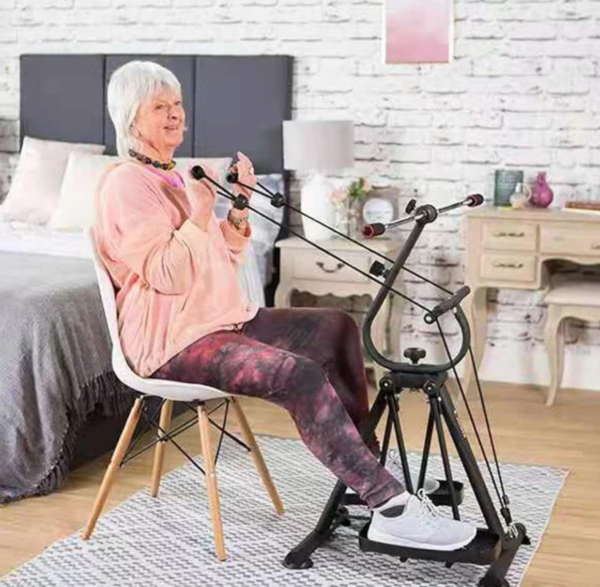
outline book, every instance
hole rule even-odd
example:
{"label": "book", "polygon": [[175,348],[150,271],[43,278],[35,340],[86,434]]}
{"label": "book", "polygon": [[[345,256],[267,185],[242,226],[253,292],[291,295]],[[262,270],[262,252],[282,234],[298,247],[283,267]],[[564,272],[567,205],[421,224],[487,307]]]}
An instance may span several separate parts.
{"label": "book", "polygon": [[510,207],[511,205],[510,197],[515,191],[519,183],[523,183],[524,172],[520,170],[506,169],[495,170],[494,187],[494,205],[502,207]]}
{"label": "book", "polygon": [[600,202],[578,201],[570,201],[565,204],[565,208],[571,210],[575,210],[596,211],[600,212]]}
{"label": "book", "polygon": [[566,206],[562,209],[568,212],[585,214],[596,215],[600,216],[600,209],[592,208],[588,208],[568,207]]}

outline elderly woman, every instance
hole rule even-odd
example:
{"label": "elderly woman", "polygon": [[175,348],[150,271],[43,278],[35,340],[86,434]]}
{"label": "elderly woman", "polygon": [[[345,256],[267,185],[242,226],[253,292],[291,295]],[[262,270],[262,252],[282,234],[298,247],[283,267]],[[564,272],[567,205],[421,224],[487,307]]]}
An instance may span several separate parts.
{"label": "elderly woman", "polygon": [[[358,432],[368,415],[368,396],[358,328],[352,318],[339,310],[258,308],[248,303],[235,275],[251,236],[247,210],[231,209],[226,219],[218,223],[213,211],[216,194],[211,183],[178,174],[171,159],[184,138],[185,118],[179,82],[171,72],[152,62],[131,61],[113,73],[108,88],[108,109],[116,131],[118,153],[124,160],[106,173],[100,181],[97,193],[96,245],[118,291],[116,299],[121,343],[127,359],[138,375],[209,385],[234,394],[263,398],[285,408],[290,413],[305,444],[319,460],[373,509],[370,538],[392,544],[443,550],[459,549],[473,539],[476,528],[441,516],[424,494],[413,497],[381,464]],[[250,160],[240,152],[236,169],[243,184],[254,185],[256,181]]]}

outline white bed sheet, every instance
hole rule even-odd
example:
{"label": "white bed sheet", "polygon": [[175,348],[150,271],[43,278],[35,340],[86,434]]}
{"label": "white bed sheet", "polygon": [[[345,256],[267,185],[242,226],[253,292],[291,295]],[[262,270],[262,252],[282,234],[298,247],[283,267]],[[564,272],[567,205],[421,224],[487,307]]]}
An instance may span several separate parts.
{"label": "white bed sheet", "polygon": [[83,233],[53,231],[44,226],[28,224],[21,222],[9,222],[0,220],[0,251],[34,253],[83,258],[93,258],[90,246]]}
{"label": "white bed sheet", "polygon": [[[36,225],[20,222],[9,222],[0,218],[0,251],[11,252],[42,254],[92,259],[91,246],[82,232],[72,232],[54,231],[44,226]],[[240,269],[238,276],[249,301],[263,308],[266,304],[264,293],[264,272],[259,268],[265,265],[264,255],[259,255],[251,242],[245,261]]]}

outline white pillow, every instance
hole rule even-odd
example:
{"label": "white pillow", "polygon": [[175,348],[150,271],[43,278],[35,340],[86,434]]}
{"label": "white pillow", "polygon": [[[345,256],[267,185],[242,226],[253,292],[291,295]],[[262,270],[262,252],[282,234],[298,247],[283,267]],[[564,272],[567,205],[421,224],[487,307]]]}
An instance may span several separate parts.
{"label": "white pillow", "polygon": [[61,188],[59,203],[50,220],[49,227],[54,230],[80,231],[94,223],[95,216],[94,197],[97,184],[101,176],[108,167],[121,159],[116,156],[112,156],[89,154],[84,152],[74,151],[69,156],[68,161]]}
{"label": "white pillow", "polygon": [[[271,205],[271,199],[259,194],[253,194],[249,203],[253,207],[266,216],[277,222],[277,225],[252,211],[251,210],[249,219],[252,227],[253,239],[256,243],[261,245],[261,250],[267,250],[272,249],[281,227],[279,225],[283,220],[284,211],[283,207],[278,208]],[[266,174],[257,176],[258,181],[268,190],[273,193],[279,192],[284,195],[284,183],[282,174]]]}
{"label": "white pillow", "polygon": [[104,150],[104,145],[70,143],[37,139],[25,136],[14,178],[5,201],[1,207],[3,219],[10,221],[20,221],[35,224],[47,224],[59,200],[62,181],[70,153],[74,151],[81,151],[101,154]]}
{"label": "white pillow", "polygon": [[[274,247],[275,240],[281,227],[271,222],[255,212],[250,210],[249,217],[252,230],[252,250],[257,263],[263,286],[267,285],[271,279],[272,269],[272,259],[271,255]],[[249,205],[280,224],[283,219],[283,208],[277,208],[271,205],[270,199],[259,194],[252,194]],[[277,192],[284,193],[284,183],[282,174],[265,174],[257,176],[258,181],[273,193]],[[224,219],[231,207],[232,202],[223,197],[218,197],[215,202],[215,213],[218,219]],[[223,186],[231,191],[234,187],[226,182]]]}
{"label": "white pillow", "polygon": [[[54,230],[78,231],[94,223],[94,196],[97,183],[101,176],[108,166],[118,161],[119,157],[114,156],[96,155],[74,151],[69,157],[61,188],[59,204],[49,222],[49,227]],[[231,166],[231,158],[178,158],[176,168],[185,179],[188,165],[198,164],[208,166],[215,170],[223,180],[226,170]]]}
{"label": "white pillow", "polygon": [[[261,254],[263,247],[265,250],[273,247],[277,236],[281,227],[271,222],[253,211],[250,211],[249,218],[252,228],[252,239],[255,243],[260,244]],[[271,205],[270,199],[260,194],[252,194],[249,205],[280,224],[283,219],[283,208],[278,208]],[[273,193],[277,192],[284,193],[284,187],[283,176],[280,174],[260,174],[256,177],[260,183]],[[215,213],[219,219],[225,218],[229,209],[231,208],[232,202],[222,197],[218,197],[215,203]],[[225,182],[224,187],[233,192],[233,186]]]}

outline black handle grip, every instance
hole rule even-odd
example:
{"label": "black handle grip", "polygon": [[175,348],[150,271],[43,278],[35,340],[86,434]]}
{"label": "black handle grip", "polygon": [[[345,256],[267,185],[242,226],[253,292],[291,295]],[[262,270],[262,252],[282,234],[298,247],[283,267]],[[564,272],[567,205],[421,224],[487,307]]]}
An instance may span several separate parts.
{"label": "black handle grip", "polygon": [[429,324],[433,323],[438,318],[442,315],[458,306],[462,300],[470,294],[470,288],[465,285],[459,289],[456,293],[446,300],[434,307],[430,312],[425,315],[425,321]]}
{"label": "black handle grip", "polygon": [[[219,184],[209,176],[207,175],[201,165],[195,165],[191,168],[190,172],[193,178],[199,181],[204,179],[216,187],[221,188]],[[239,210],[243,210],[248,207],[248,199],[244,194],[239,194],[235,197],[233,207]]]}
{"label": "black handle grip", "polygon": [[207,177],[205,172],[202,166],[198,165],[194,165],[191,169],[190,172],[193,178],[199,181],[199,180],[203,179]]}

